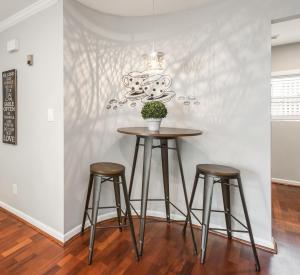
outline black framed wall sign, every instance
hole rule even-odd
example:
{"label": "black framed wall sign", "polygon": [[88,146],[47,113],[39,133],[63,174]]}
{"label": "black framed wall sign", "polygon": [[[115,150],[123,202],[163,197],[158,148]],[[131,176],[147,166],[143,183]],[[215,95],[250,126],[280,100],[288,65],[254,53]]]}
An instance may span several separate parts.
{"label": "black framed wall sign", "polygon": [[3,105],[3,143],[17,145],[17,70],[13,69],[13,70],[6,71],[2,73]]}

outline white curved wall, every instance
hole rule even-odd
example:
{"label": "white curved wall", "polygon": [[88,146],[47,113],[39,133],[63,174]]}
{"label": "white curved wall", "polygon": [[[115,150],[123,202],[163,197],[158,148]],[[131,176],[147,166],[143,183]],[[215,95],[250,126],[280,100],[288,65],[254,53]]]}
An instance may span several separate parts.
{"label": "white curved wall", "polygon": [[[121,76],[142,66],[141,54],[150,51],[151,38],[155,38],[159,46],[167,55],[167,72],[174,77],[174,88],[178,95],[195,95],[200,98],[201,103],[200,107],[191,106],[187,107],[175,101],[169,104],[169,116],[164,121],[164,125],[182,127],[198,128],[204,131],[204,136],[185,139],[182,143],[182,148],[185,174],[190,195],[196,163],[211,162],[231,165],[241,169],[247,201],[256,241],[265,246],[272,247],[271,216],[270,160],[270,47],[270,17],[266,16],[270,6],[256,1],[241,1],[233,0],[203,7],[201,9],[153,18],[127,18],[110,16],[98,13],[71,1],[65,1],[64,17],[65,123],[65,233],[80,225],[86,191],[90,163],[101,160],[121,162],[126,165],[128,180],[131,167],[132,157],[135,142],[133,137],[124,136],[115,132],[118,127],[144,124],[139,115],[139,110],[124,108],[118,111],[105,110],[107,101],[122,92]],[[183,200],[176,158],[171,152],[170,168],[171,198],[175,203],[184,208]],[[150,188],[150,197],[162,196],[163,192],[159,152],[154,152]],[[140,196],[141,158],[139,158],[135,183],[134,197]],[[102,194],[103,203],[113,203],[112,187],[108,186]],[[149,209],[163,215],[164,204],[150,204]],[[234,212],[241,217],[241,207],[238,197],[234,196]],[[219,189],[214,196],[214,207],[222,207]],[[224,217],[213,217],[211,222],[217,225],[224,225]],[[202,201],[198,193],[199,203]]]}

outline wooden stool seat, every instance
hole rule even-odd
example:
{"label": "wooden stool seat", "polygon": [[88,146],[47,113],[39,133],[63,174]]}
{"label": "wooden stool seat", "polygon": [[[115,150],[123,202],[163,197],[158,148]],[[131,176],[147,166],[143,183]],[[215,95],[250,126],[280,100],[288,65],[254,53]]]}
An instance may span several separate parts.
{"label": "wooden stool seat", "polygon": [[198,171],[200,172],[200,174],[206,175],[210,175],[220,177],[237,177],[240,173],[241,172],[237,169],[227,166],[212,164],[200,164],[196,166]]}
{"label": "wooden stool seat", "polygon": [[90,165],[90,171],[91,173],[105,176],[117,176],[118,174],[120,177],[125,170],[125,167],[122,165],[117,163],[105,162],[98,162],[100,163],[95,163]]}

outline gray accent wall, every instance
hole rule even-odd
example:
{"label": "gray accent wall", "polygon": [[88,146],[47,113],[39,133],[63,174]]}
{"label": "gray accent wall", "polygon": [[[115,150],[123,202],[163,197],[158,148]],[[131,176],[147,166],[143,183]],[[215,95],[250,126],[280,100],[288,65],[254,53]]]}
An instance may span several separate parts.
{"label": "gray accent wall", "polygon": [[295,181],[300,182],[300,121],[273,121],[272,124],[272,178],[277,179],[285,180],[295,182]]}
{"label": "gray accent wall", "polygon": [[[278,121],[274,120],[272,123],[272,151],[271,149],[272,157],[272,178],[276,180],[289,182],[300,185],[300,120],[290,121],[283,121],[285,120]],[[297,71],[300,75],[300,43],[290,44],[272,47],[272,72],[275,73],[289,71]]]}
{"label": "gray accent wall", "polygon": [[[272,72],[285,71],[295,70],[299,70],[299,74],[300,72],[300,43],[294,43],[290,44],[277,46],[272,47]],[[295,30],[296,33],[300,30]]]}

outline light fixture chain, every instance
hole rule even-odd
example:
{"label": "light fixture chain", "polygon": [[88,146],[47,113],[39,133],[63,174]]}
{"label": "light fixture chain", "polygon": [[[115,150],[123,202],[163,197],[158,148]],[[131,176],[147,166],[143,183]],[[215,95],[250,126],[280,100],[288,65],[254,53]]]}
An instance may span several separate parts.
{"label": "light fixture chain", "polygon": [[[156,20],[154,19],[155,17],[155,0],[152,0],[152,6],[153,20]],[[152,48],[152,52],[155,52],[156,51],[155,46],[155,38],[153,37]],[[155,27],[155,23],[154,21],[154,25]],[[154,37],[155,34],[153,34]]]}

